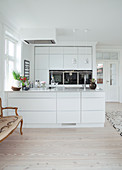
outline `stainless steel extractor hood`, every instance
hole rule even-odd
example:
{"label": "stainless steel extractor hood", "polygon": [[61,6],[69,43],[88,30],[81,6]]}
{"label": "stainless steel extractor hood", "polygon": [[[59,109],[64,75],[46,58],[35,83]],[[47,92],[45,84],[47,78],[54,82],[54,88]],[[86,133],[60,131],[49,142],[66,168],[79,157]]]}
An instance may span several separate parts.
{"label": "stainless steel extractor hood", "polygon": [[20,34],[21,32],[20,36],[21,34],[21,40],[26,43],[28,44],[32,44],[36,45],[37,43],[37,45],[42,44],[55,44],[56,42],[56,29],[49,29],[45,28],[47,29],[37,28],[38,29],[34,28],[27,28],[25,29],[21,29]]}
{"label": "stainless steel extractor hood", "polygon": [[56,44],[55,40],[24,40],[24,42],[26,42],[28,44]]}

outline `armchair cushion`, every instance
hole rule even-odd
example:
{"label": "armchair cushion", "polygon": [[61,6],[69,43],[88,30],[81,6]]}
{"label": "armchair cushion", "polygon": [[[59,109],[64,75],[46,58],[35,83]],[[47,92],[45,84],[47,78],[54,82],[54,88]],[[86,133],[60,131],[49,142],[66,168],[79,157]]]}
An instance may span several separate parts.
{"label": "armchair cushion", "polygon": [[22,116],[8,116],[0,118],[0,141],[5,138],[10,134],[13,132],[13,129],[14,131],[22,119]]}

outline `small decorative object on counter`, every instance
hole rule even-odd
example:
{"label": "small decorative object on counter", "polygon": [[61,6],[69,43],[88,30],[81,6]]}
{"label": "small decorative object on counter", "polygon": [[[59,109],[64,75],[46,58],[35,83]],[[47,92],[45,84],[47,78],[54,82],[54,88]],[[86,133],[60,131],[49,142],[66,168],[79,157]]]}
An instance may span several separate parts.
{"label": "small decorative object on counter", "polygon": [[46,82],[45,81],[41,81],[41,87],[45,88],[46,86]]}
{"label": "small decorative object on counter", "polygon": [[97,86],[95,82],[97,81],[93,78],[90,80],[90,86],[89,84],[90,89],[96,89]]}

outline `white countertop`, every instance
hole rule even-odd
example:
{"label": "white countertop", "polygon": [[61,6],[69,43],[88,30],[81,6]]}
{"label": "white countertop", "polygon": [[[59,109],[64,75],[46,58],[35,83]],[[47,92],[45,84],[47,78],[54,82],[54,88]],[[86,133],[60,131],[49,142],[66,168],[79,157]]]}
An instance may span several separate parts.
{"label": "white countertop", "polygon": [[8,92],[15,92],[24,93],[37,92],[105,92],[101,89],[97,89],[93,90],[91,89],[87,89],[84,91],[84,89],[73,87],[58,87],[56,88],[50,88],[52,89],[46,88],[32,88],[27,91],[23,90],[18,91],[14,91],[10,90],[11,91],[5,91]]}

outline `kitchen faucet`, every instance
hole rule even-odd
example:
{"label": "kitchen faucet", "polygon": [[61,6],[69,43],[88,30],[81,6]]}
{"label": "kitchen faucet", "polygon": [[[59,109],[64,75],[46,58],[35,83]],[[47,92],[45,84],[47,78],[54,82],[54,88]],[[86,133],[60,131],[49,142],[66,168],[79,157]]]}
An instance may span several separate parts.
{"label": "kitchen faucet", "polygon": [[84,91],[86,91],[86,73],[84,76]]}

